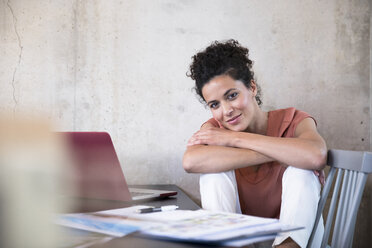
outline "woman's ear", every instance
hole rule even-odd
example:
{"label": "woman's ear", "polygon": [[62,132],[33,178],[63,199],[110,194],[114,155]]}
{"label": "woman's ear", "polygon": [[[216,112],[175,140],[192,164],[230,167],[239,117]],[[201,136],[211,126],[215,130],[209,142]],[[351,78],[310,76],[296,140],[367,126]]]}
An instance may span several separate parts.
{"label": "woman's ear", "polygon": [[250,90],[252,91],[254,98],[257,94],[257,90],[258,92],[257,86],[254,80],[251,80]]}

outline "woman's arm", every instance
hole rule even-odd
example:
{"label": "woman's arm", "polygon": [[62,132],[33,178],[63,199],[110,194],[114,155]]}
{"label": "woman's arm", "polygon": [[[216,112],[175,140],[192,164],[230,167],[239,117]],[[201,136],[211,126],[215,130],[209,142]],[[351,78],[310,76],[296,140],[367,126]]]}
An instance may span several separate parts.
{"label": "woman's arm", "polygon": [[299,123],[296,129],[294,138],[279,138],[247,133],[236,133],[236,137],[232,142],[233,146],[235,146],[250,149],[274,158],[282,163],[303,169],[318,170],[323,169],[326,163],[327,153],[327,147],[324,140],[317,132],[314,120],[310,118],[306,118]]}
{"label": "woman's arm", "polygon": [[322,137],[318,134],[314,120],[310,118],[306,118],[299,123],[295,131],[294,138],[279,138],[247,133],[236,133],[237,138],[233,139],[233,145],[239,147],[251,149],[274,158],[284,164],[304,169],[319,170],[323,169],[326,163],[327,149],[326,144]]}
{"label": "woman's arm", "polygon": [[215,173],[227,171],[244,167],[261,164],[267,162],[274,161],[274,159],[268,157],[257,152],[247,149],[238,148],[222,146],[208,145],[193,145],[188,147],[183,158],[183,167],[187,172],[192,173]]}
{"label": "woman's arm", "polygon": [[317,132],[314,120],[310,118],[306,118],[299,123],[295,131],[295,138],[286,138],[272,137],[256,134],[244,132],[237,132],[211,127],[203,128],[192,136],[188,145],[203,144],[213,145],[225,147],[236,147],[251,150],[263,155],[267,158],[271,158],[285,164],[304,169],[319,170],[324,168],[326,161],[327,148],[323,139]]}
{"label": "woman's arm", "polygon": [[261,164],[267,162],[273,161],[275,160],[252,150],[226,146],[216,145],[204,145],[206,144],[199,145],[193,143],[195,136],[202,130],[207,130],[211,128],[216,128],[210,123],[207,122],[201,126],[201,130],[192,136],[189,141],[188,146],[183,158],[183,168],[190,173],[215,173],[227,171],[244,167]]}

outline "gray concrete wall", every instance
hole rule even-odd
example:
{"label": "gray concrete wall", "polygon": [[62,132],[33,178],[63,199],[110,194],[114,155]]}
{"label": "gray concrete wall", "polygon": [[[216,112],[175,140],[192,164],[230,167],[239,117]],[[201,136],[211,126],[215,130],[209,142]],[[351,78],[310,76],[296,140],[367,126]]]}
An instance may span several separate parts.
{"label": "gray concrete wall", "polygon": [[[198,175],[188,175],[182,170],[181,161],[187,140],[211,114],[198,101],[191,89],[194,83],[185,76],[192,55],[214,40],[234,38],[250,48],[257,79],[263,90],[264,110],[293,106],[311,113],[318,120],[318,127],[330,148],[358,150],[369,150],[372,142],[371,135],[370,47],[371,3],[367,0],[295,1],[222,1],[180,1],[162,0],[88,1],[2,0],[0,4],[0,35],[1,39],[0,80],[0,110],[16,112],[42,112],[56,122],[56,130],[105,130],[111,134],[129,184],[175,183],[198,200]],[[371,246],[366,229],[371,231],[371,204],[370,195],[372,184],[370,177],[360,212],[363,218],[356,224],[361,227],[354,240],[367,247]]]}

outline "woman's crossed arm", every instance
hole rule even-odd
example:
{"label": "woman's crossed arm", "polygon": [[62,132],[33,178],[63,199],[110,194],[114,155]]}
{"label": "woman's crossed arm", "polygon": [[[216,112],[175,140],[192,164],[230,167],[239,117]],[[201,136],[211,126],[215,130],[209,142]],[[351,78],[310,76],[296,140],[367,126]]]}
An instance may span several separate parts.
{"label": "woman's crossed arm", "polygon": [[198,173],[212,173],[226,171],[243,167],[262,164],[263,163],[273,161],[278,161],[284,164],[304,169],[319,170],[323,169],[326,162],[326,156],[327,148],[323,139],[317,132],[314,120],[309,117],[299,123],[295,131],[295,138],[290,138],[270,137],[268,136],[245,132],[236,132],[224,129],[214,127],[208,123],[204,126],[190,138],[187,149],[184,155],[183,162],[184,169],[189,172]]}

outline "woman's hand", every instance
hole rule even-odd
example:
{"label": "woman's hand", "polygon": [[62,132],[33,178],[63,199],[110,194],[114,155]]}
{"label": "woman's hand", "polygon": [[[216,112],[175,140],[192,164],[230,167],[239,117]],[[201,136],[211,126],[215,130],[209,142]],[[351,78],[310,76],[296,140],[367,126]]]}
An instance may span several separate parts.
{"label": "woman's hand", "polygon": [[208,127],[200,130],[195,133],[189,140],[187,146],[198,145],[207,145],[226,146],[232,146],[232,141],[234,138],[237,132],[221,128],[213,127]]}
{"label": "woman's hand", "polygon": [[314,170],[314,174],[318,177],[319,181],[321,184],[322,185],[324,186],[325,182],[325,174],[324,170]]}

